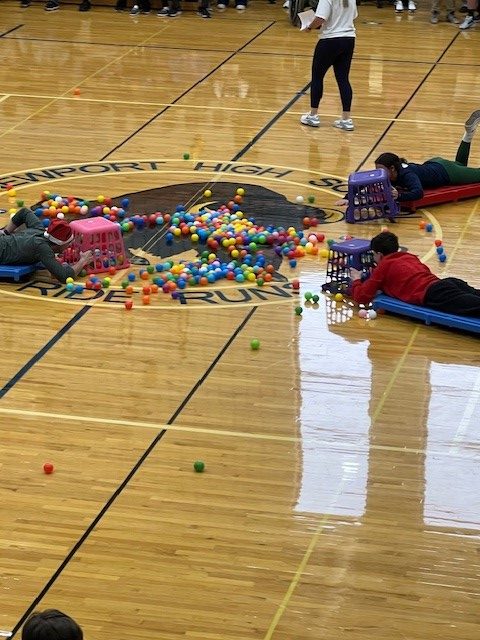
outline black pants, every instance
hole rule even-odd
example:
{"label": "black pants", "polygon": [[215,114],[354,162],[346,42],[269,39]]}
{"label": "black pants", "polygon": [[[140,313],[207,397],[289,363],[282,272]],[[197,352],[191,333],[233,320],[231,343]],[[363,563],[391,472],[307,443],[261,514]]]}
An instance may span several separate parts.
{"label": "black pants", "polygon": [[315,49],[312,65],[312,77],[310,98],[312,108],[317,109],[323,95],[323,88],[324,78],[329,68],[333,66],[335,76],[340,93],[343,111],[348,112],[351,110],[351,106],[353,93],[351,85],[349,81],[349,75],[355,44],[355,37],[341,37],[335,38],[319,39]]}
{"label": "black pants", "polygon": [[440,311],[462,316],[480,317],[480,290],[472,287],[464,281],[458,278],[449,277],[440,280],[432,284],[427,290],[424,301],[424,306]]}

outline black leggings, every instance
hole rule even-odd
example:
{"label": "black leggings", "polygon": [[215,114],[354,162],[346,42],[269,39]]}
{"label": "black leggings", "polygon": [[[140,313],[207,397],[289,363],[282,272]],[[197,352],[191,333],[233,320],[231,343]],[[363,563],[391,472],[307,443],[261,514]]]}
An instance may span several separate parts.
{"label": "black leggings", "polygon": [[316,46],[313,58],[312,67],[312,77],[310,99],[311,97],[311,108],[317,109],[323,95],[323,84],[325,75],[329,68],[333,66],[336,80],[339,88],[343,111],[348,113],[351,109],[353,92],[349,79],[349,75],[355,44],[355,37],[340,37],[338,38],[332,38],[320,39]]}
{"label": "black leggings", "polygon": [[449,277],[440,280],[432,284],[427,290],[423,304],[427,307],[440,311],[462,316],[480,317],[480,290],[474,288],[464,281],[458,278]]}

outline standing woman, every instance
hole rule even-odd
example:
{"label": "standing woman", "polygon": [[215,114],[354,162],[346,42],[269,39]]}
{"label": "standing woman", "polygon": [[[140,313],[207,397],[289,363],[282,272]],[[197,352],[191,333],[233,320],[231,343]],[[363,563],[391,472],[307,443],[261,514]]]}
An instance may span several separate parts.
{"label": "standing woman", "polygon": [[311,104],[310,112],[301,116],[300,120],[303,125],[318,127],[320,123],[318,109],[323,93],[323,84],[325,75],[329,68],[333,67],[341,98],[343,112],[341,118],[334,121],[333,126],[349,131],[355,129],[350,112],[353,93],[349,79],[349,75],[355,44],[355,30],[354,21],[357,16],[356,0],[319,0],[314,19],[307,30],[322,28],[315,50],[312,65],[312,76],[310,96]]}

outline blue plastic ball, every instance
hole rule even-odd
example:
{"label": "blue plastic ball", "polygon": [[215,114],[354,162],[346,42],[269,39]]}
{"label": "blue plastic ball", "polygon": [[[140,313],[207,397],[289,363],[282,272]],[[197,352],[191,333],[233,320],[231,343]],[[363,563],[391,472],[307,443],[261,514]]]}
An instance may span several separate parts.
{"label": "blue plastic ball", "polygon": [[130,202],[128,198],[123,198],[121,203],[123,208],[126,209],[128,209]]}
{"label": "blue plastic ball", "polygon": [[440,255],[444,253],[444,250],[443,246],[438,246],[436,249],[437,254]]}
{"label": "blue plastic ball", "polygon": [[290,261],[289,259],[289,264],[291,268],[295,268],[297,265],[297,260],[293,259],[291,259]]}
{"label": "blue plastic ball", "polygon": [[425,226],[425,230],[428,232],[432,232],[433,230],[433,224],[429,223]]}
{"label": "blue plastic ball", "polygon": [[127,277],[130,282],[131,282],[135,281],[136,277],[137,276],[133,273],[129,273]]}
{"label": "blue plastic ball", "polygon": [[445,253],[441,254],[439,256],[440,263],[441,261],[442,263],[446,261],[447,259],[447,257]]}

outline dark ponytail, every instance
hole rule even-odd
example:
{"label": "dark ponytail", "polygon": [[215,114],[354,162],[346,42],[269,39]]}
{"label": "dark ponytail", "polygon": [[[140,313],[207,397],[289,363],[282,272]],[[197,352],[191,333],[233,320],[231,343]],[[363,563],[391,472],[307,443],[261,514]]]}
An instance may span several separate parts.
{"label": "dark ponytail", "polygon": [[375,160],[375,164],[379,164],[388,168],[393,167],[398,173],[402,167],[402,163],[408,163],[404,158],[400,158],[398,155],[388,152],[382,154]]}

